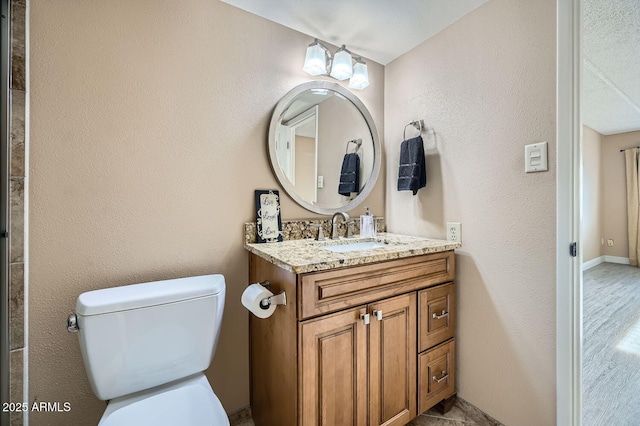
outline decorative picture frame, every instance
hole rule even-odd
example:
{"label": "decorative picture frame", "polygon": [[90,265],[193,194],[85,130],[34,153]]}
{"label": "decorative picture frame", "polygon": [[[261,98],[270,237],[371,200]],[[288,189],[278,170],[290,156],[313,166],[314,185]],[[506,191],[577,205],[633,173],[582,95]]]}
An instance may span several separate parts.
{"label": "decorative picture frame", "polygon": [[282,233],[282,227],[280,207],[280,199],[278,190],[255,190],[256,212],[257,238],[257,243],[274,242],[279,242],[283,240]]}

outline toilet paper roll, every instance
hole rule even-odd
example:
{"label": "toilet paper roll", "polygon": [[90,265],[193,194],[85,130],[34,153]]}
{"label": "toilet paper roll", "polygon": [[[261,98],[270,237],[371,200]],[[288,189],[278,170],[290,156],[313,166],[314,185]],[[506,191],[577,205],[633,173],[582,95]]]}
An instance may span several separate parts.
{"label": "toilet paper roll", "polygon": [[241,299],[243,305],[256,316],[263,319],[271,316],[274,312],[276,308],[276,304],[271,304],[267,309],[263,308],[260,304],[261,300],[273,296],[273,293],[260,284],[256,283],[248,286],[243,293]]}

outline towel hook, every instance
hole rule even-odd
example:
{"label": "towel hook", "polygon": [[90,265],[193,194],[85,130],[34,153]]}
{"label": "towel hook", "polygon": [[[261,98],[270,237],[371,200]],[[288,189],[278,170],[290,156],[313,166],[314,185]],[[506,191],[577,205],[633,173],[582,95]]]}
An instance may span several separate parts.
{"label": "towel hook", "polygon": [[349,140],[346,145],[345,154],[348,152],[349,145],[352,143],[356,144],[356,148],[354,152],[357,152],[360,147],[362,144],[362,139],[355,139],[353,140]]}
{"label": "towel hook", "polygon": [[408,126],[412,126],[418,130],[419,130],[419,137],[423,132],[423,121],[424,120],[420,119],[418,120],[414,120],[405,125],[403,133],[403,141],[406,140],[406,129]]}

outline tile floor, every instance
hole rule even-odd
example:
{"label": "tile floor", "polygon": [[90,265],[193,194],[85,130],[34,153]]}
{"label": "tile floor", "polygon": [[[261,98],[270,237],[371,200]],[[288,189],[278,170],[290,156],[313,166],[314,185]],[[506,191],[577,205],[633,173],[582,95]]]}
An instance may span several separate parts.
{"label": "tile floor", "polygon": [[466,401],[458,397],[454,406],[445,415],[441,414],[439,410],[433,408],[422,414],[410,422],[407,426],[468,426],[472,425],[477,426],[503,426],[502,424]]}
{"label": "tile floor", "polygon": [[[463,399],[458,398],[456,403],[449,412],[443,415],[436,409],[432,409],[412,420],[407,426],[503,426],[502,424],[484,413]],[[249,415],[249,411],[248,409],[230,416],[232,426],[255,426]]]}

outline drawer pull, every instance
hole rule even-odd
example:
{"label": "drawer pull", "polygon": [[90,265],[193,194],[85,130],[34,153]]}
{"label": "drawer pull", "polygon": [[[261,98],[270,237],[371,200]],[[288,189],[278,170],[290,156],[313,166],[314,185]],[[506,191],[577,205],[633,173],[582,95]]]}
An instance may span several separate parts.
{"label": "drawer pull", "polygon": [[449,375],[443,369],[441,378],[439,380],[436,376],[432,376],[432,380],[437,383],[439,383],[448,378]]}
{"label": "drawer pull", "polygon": [[380,321],[383,319],[383,311],[381,310],[375,310],[374,309],[373,314],[379,322]]}
{"label": "drawer pull", "polygon": [[370,323],[370,315],[368,314],[361,314],[360,317],[360,319],[362,319],[364,323],[364,325],[369,325]]}
{"label": "drawer pull", "polygon": [[435,313],[433,313],[432,318],[435,319],[440,319],[448,316],[449,314],[449,312],[442,310],[441,314],[439,315],[438,315]]}

